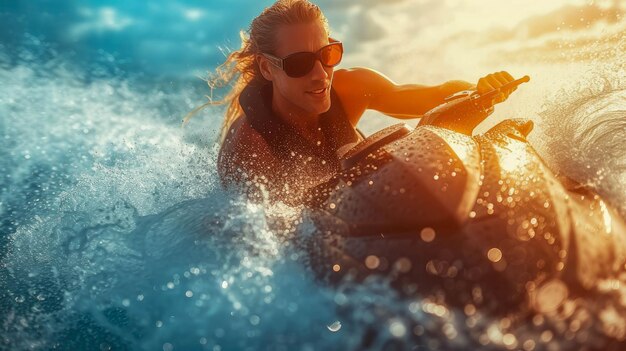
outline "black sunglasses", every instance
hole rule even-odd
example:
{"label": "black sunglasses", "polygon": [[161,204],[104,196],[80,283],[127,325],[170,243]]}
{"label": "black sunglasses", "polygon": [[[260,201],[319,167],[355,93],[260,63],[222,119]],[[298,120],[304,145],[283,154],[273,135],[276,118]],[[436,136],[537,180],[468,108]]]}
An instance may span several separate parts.
{"label": "black sunglasses", "polygon": [[266,53],[262,54],[271,61],[270,62],[285,72],[289,77],[296,78],[305,76],[312,70],[315,64],[316,60],[320,60],[321,64],[327,67],[333,67],[339,64],[342,58],[343,52],[343,46],[341,42],[337,41],[329,44],[321,48],[316,52],[300,52],[291,54],[283,58],[279,58],[275,56]]}

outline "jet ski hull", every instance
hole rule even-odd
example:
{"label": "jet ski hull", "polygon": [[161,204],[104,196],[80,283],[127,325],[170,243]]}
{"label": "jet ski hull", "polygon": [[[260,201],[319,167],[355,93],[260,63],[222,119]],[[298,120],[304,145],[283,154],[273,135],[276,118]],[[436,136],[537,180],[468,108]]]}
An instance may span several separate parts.
{"label": "jet ski hull", "polygon": [[369,146],[365,154],[357,155],[335,178],[309,192],[310,214],[320,231],[309,244],[314,267],[320,276],[335,281],[349,277],[361,279],[373,274],[384,275],[403,293],[444,293],[447,302],[460,304],[475,303],[479,294],[481,301],[489,301],[495,309],[504,309],[534,300],[544,287],[553,287],[555,282],[563,282],[570,290],[591,290],[599,280],[624,270],[626,229],[623,219],[597,195],[585,189],[567,189],[547,166],[525,138],[532,128],[532,122],[507,119],[483,135],[472,137],[434,126],[421,126],[373,150]]}

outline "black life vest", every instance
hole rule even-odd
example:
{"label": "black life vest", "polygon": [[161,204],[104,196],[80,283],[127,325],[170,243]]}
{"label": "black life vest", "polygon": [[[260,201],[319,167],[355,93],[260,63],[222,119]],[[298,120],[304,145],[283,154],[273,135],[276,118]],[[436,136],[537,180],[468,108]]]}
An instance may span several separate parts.
{"label": "black life vest", "polygon": [[248,85],[242,92],[239,98],[239,102],[244,112],[247,121],[264,139],[270,147],[275,157],[280,160],[289,163],[301,161],[321,164],[331,173],[338,171],[340,166],[337,154],[337,150],[343,146],[357,142],[361,139],[359,135],[349,121],[337,94],[332,87],[330,93],[331,105],[328,111],[320,115],[319,124],[323,134],[323,139],[313,144],[305,138],[294,128],[286,123],[272,112],[272,84],[266,84],[262,85]]}

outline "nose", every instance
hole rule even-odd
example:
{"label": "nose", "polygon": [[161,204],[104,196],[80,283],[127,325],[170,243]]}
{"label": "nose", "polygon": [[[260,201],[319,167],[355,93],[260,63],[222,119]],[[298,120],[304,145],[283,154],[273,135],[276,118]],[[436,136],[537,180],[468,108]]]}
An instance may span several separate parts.
{"label": "nose", "polygon": [[315,80],[322,80],[328,78],[329,74],[319,60],[316,60],[315,64],[311,72],[311,78]]}

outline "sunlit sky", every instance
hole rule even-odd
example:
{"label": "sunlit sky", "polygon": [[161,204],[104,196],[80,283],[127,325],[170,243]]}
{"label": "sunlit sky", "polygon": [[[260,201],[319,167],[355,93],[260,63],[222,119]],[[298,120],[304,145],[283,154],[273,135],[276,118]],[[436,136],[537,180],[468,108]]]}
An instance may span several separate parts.
{"label": "sunlit sky", "polygon": [[[595,12],[613,7],[619,9],[622,15],[626,7],[626,1],[566,1],[562,0],[549,2],[513,0],[507,1],[483,1],[477,2],[457,0],[434,1],[428,0],[402,1],[380,2],[375,5],[353,5],[340,10],[329,5],[327,12],[332,25],[338,36],[348,42],[347,47],[354,49],[348,52],[347,60],[352,64],[362,61],[370,61],[380,69],[386,68],[376,60],[376,56],[385,56],[390,52],[411,52],[418,56],[422,51],[433,52],[448,44],[451,38],[463,41],[488,40],[493,37],[503,43],[507,39],[518,38],[528,42],[542,36],[553,34],[563,38],[574,35],[572,29],[580,29],[577,22],[591,25],[602,20]],[[353,61],[350,53],[359,58]],[[377,43],[372,47],[367,46],[371,43]],[[358,55],[363,50],[366,55]],[[380,50],[381,45],[387,50]]]}
{"label": "sunlit sky", "polygon": [[[457,0],[321,0],[316,1],[328,17],[333,36],[345,42],[346,54],[339,68],[365,66],[379,71],[398,83],[439,84],[447,80],[459,79],[474,82],[481,76],[497,70],[509,70],[514,76],[531,75],[535,94],[540,94],[560,88],[579,72],[602,65],[604,71],[611,72],[615,69],[596,62],[617,61],[626,49],[626,0],[540,0],[487,0],[479,1]],[[239,31],[248,28],[252,19],[273,2],[269,0],[231,0],[225,1],[179,0],[163,2],[112,2],[99,0],[53,1],[0,1],[0,57],[14,62],[25,59],[45,60],[51,57],[90,72],[93,62],[113,67],[110,72],[126,72],[168,82],[178,81],[205,89],[202,79],[225,59],[224,53],[240,47]],[[191,101],[201,101],[202,94]],[[48,46],[54,50],[43,50],[42,46]],[[381,126],[373,124],[372,131]],[[505,107],[515,109],[513,103]]]}
{"label": "sunlit sky", "polygon": [[[248,28],[250,21],[272,2],[267,0],[240,0],[218,1],[185,0],[162,2],[108,2],[97,0],[76,1],[33,1],[1,2],[0,7],[0,43],[10,49],[32,35],[44,42],[58,45],[59,52],[70,52],[78,58],[93,59],[94,54],[110,53],[121,62],[134,62],[147,72],[175,77],[193,77],[214,67],[223,60],[222,48],[236,49],[239,44],[238,31]],[[344,65],[369,65],[379,69],[387,69],[391,58],[408,53],[432,52],[442,47],[442,42],[451,37],[473,33],[484,36],[497,35],[508,31],[520,37],[529,27],[544,26],[556,30],[559,18],[571,22],[579,10],[582,19],[592,9],[619,8],[622,15],[626,7],[626,0],[608,1],[555,0],[551,1],[528,0],[486,1],[448,0],[364,0],[358,1],[336,0],[320,0],[316,2],[327,15],[334,35],[344,41],[347,51]]]}
{"label": "sunlit sky", "polygon": [[[485,123],[485,128],[504,118],[513,116],[535,118],[542,105],[539,101],[586,80],[595,73],[584,75],[594,68],[602,74],[619,75],[614,66],[622,65],[626,30],[624,15],[626,11],[626,1],[524,1],[520,0],[475,2],[456,0],[434,1],[426,0],[412,1],[367,2],[363,4],[340,7],[330,1],[322,2],[335,35],[346,42],[347,54],[341,67],[366,66],[378,70],[398,83],[438,84],[447,80],[458,79],[476,82],[479,77],[495,71],[506,70],[515,76],[531,75],[531,82],[520,88],[514,97],[496,109],[496,114]],[[360,126],[367,134],[398,121],[378,116],[376,112],[367,112]]]}

